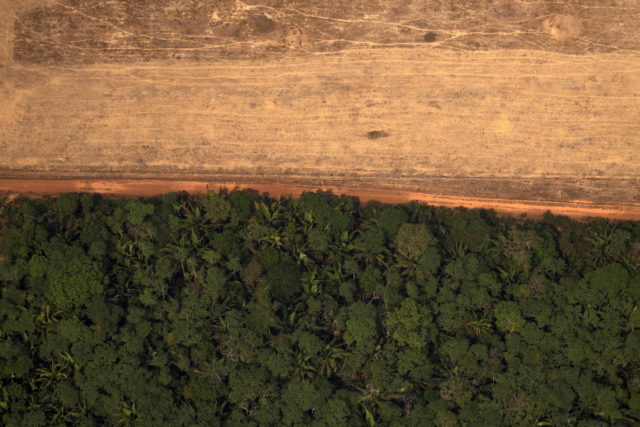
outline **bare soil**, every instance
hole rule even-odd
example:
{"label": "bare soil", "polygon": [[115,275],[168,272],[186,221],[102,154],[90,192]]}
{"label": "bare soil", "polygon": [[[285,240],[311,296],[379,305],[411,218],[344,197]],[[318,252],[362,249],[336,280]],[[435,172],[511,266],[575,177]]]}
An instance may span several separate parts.
{"label": "bare soil", "polygon": [[501,204],[507,209],[583,208],[632,218],[640,208],[640,28],[640,5],[636,0],[603,1],[419,1],[199,0],[139,1],[59,0],[0,1],[0,177],[2,188],[51,179],[72,179],[97,183],[127,180],[157,181],[170,188],[169,180],[315,188],[351,189],[353,195],[377,194],[381,197],[424,197],[444,203]]}

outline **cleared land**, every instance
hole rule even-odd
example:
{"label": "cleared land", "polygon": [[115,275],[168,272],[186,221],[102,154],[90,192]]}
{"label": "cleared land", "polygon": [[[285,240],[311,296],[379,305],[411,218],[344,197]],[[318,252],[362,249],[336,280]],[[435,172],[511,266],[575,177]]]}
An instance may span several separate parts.
{"label": "cleared land", "polygon": [[636,1],[585,2],[493,1],[366,1],[344,2],[284,1],[108,1],[89,0],[1,2],[2,27],[0,49],[0,176],[6,179],[0,189],[17,189],[12,178],[75,178],[85,180],[124,179],[163,179],[303,188],[347,188],[353,194],[411,194],[422,200],[448,200],[468,206],[528,206],[591,209],[595,215],[638,218],[640,210],[640,31],[640,4]]}

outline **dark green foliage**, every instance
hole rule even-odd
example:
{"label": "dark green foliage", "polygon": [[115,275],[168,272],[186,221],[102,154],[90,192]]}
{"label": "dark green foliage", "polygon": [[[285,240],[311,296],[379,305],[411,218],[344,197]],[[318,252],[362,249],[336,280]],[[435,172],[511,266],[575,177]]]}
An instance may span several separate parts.
{"label": "dark green foliage", "polygon": [[378,225],[383,232],[386,238],[390,240],[394,238],[397,233],[399,228],[404,224],[408,222],[409,218],[407,214],[403,210],[399,208],[385,208],[381,213],[378,220]]}
{"label": "dark green foliage", "polygon": [[269,285],[271,289],[271,293],[274,299],[283,302],[290,302],[301,289],[300,272],[297,265],[293,262],[289,260],[284,260],[271,266],[268,270],[265,276],[265,284]]}
{"label": "dark green foliage", "polygon": [[98,267],[87,256],[74,256],[61,265],[52,265],[48,268],[47,277],[47,287],[45,294],[48,300],[60,309],[66,309],[83,303],[92,295],[103,293],[102,275]]}
{"label": "dark green foliage", "polygon": [[343,338],[346,344],[353,345],[354,349],[365,354],[371,354],[375,348],[376,343],[376,339],[379,335],[376,323],[376,308],[372,305],[359,300],[347,307],[342,307],[336,319],[336,326],[340,329],[344,330]]}
{"label": "dark green foliage", "polygon": [[275,200],[249,192],[233,191],[194,197],[179,192],[148,200],[110,200],[86,194],[39,200],[18,199],[3,205],[0,217],[0,425],[156,426],[279,425],[360,426],[637,425],[640,421],[640,223],[577,222],[547,214],[540,222],[498,216],[492,211],[436,208],[415,203],[394,207],[375,202],[360,205],[351,198],[318,192],[303,194],[299,200]]}
{"label": "dark green foliage", "polygon": [[146,203],[141,202],[136,200],[130,200],[125,204],[124,209],[126,213],[126,219],[130,224],[134,225],[138,225],[142,223],[146,217],[153,214],[155,209],[154,205]]}
{"label": "dark green foliage", "polygon": [[403,224],[399,229],[396,239],[396,243],[398,251],[401,254],[411,259],[418,259],[427,251],[428,247],[436,243],[436,241],[432,234],[425,224]]}
{"label": "dark green foliage", "polygon": [[[221,196],[217,194],[210,192],[202,199],[202,205],[204,209],[206,218],[210,220],[214,223],[220,223],[228,219],[232,213],[232,203]],[[241,215],[245,216],[244,207],[240,202],[236,202],[237,205],[240,205]]]}

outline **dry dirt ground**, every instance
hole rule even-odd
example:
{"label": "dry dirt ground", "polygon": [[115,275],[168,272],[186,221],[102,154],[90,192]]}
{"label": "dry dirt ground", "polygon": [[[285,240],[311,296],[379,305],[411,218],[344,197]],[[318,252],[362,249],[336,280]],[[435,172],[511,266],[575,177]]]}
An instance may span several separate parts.
{"label": "dry dirt ground", "polygon": [[640,218],[640,0],[563,0],[557,1],[463,0],[246,0],[0,0],[0,190],[37,189],[40,181],[16,181],[12,179],[73,178],[77,187],[107,190],[121,184],[103,184],[100,180],[156,179],[260,186],[279,189],[337,188],[367,197],[377,194],[382,198],[404,197],[469,206],[550,208],[562,214],[580,210],[602,216]]}

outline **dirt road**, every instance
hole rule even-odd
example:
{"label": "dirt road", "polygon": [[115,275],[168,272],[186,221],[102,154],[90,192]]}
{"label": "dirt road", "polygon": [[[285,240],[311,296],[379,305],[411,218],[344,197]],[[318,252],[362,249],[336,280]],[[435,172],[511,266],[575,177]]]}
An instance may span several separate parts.
{"label": "dirt road", "polygon": [[369,191],[427,195],[438,198],[546,206],[616,209],[633,216],[640,208],[640,28],[640,4],[636,1],[529,1],[353,1],[243,1],[175,0],[168,1],[82,0],[12,2],[0,0],[0,172],[5,188],[12,178],[168,179],[298,186],[302,188],[349,188],[361,195]]}
{"label": "dirt road", "polygon": [[373,200],[385,203],[407,203],[413,201],[452,208],[463,207],[470,209],[481,208],[494,210],[499,214],[519,216],[525,214],[529,218],[539,218],[549,211],[557,215],[564,215],[579,220],[589,220],[595,218],[604,218],[610,220],[640,220],[640,209],[630,205],[600,205],[595,207],[588,201],[581,202],[544,204],[536,202],[499,199],[449,197],[423,193],[394,190],[370,189],[328,186],[310,186],[240,182],[214,182],[171,180],[112,180],[40,179],[2,179],[0,183],[0,197],[8,196],[12,199],[19,196],[25,197],[47,195],[55,196],[64,193],[100,193],[109,197],[128,196],[150,197],[168,193],[185,191],[194,194],[202,194],[211,191],[217,192],[222,189],[231,190],[235,189],[257,191],[275,198],[297,196],[306,191],[329,191],[336,195],[345,195],[358,198],[361,203]]}

